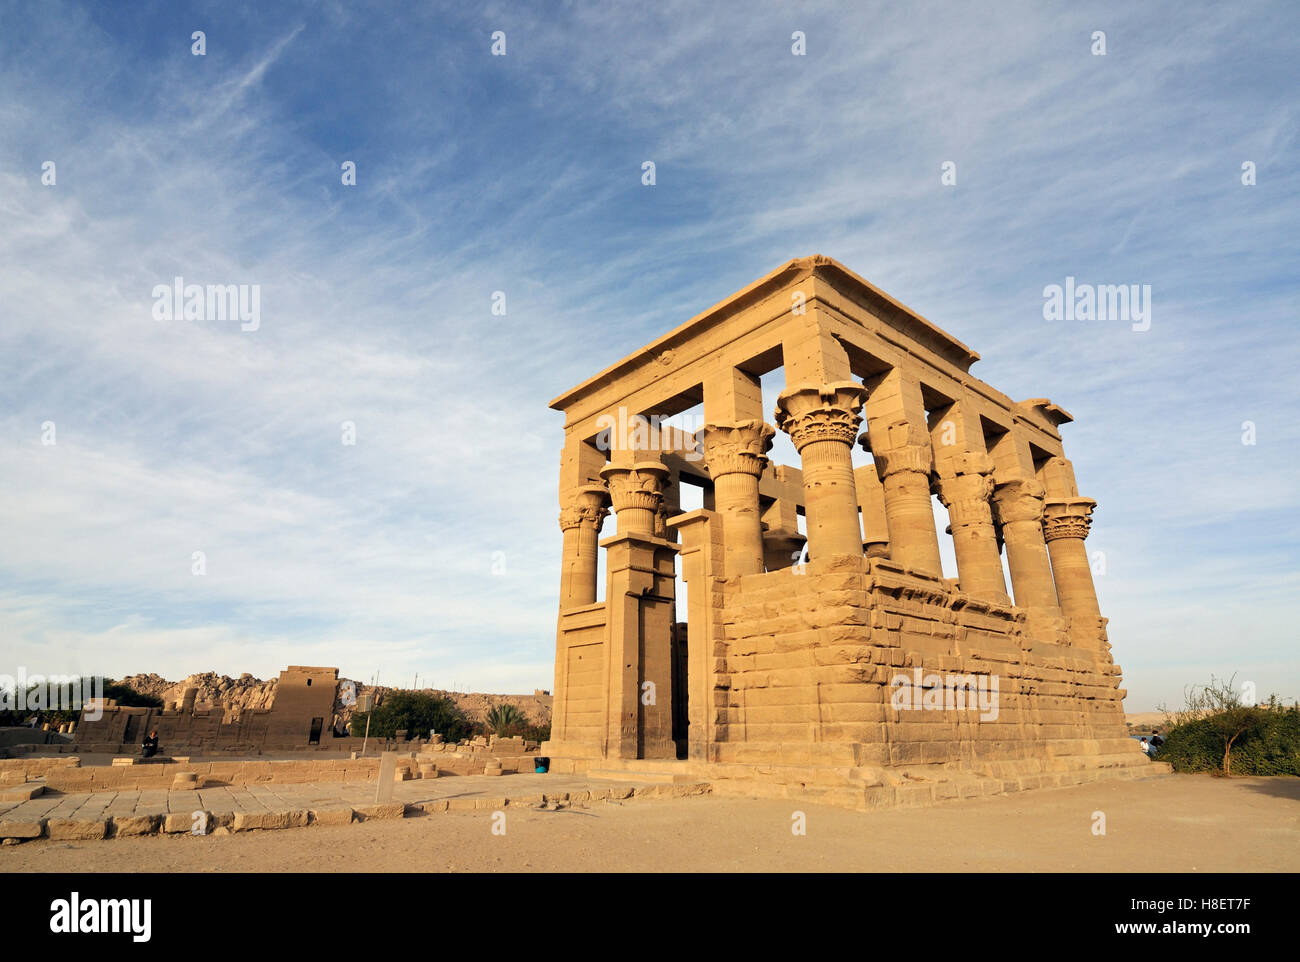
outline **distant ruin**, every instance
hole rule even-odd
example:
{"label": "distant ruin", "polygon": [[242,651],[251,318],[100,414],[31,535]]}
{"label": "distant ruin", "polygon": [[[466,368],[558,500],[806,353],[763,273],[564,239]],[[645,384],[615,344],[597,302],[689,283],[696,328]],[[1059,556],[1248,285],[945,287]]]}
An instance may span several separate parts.
{"label": "distant ruin", "polygon": [[197,689],[188,688],[179,704],[162,708],[125,707],[109,703],[98,720],[83,715],[75,730],[76,747],[82,752],[135,753],[147,733],[156,729],[163,751],[188,754],[233,753],[257,754],[266,751],[329,748],[338,720],[338,668],[291,666],[280,673],[271,707],[230,712],[196,705]]}
{"label": "distant ruin", "polygon": [[[75,744],[66,748],[87,753],[137,754],[146,733],[156,729],[164,753],[200,756],[210,754],[230,755],[312,751],[347,752],[396,746],[395,740],[349,736],[349,721],[365,700],[382,699],[394,689],[360,685],[340,678],[335,667],[290,666],[273,681],[261,682],[247,674],[235,680],[209,673],[191,676],[187,683],[173,684],[155,675],[132,676],[121,681],[166,701],[163,708],[125,707],[109,701],[99,719],[83,717],[73,727]],[[531,695],[498,695],[425,690],[431,694],[450,698],[475,721],[496,704],[515,705],[527,719],[549,725],[552,701],[550,692],[536,689]]]}

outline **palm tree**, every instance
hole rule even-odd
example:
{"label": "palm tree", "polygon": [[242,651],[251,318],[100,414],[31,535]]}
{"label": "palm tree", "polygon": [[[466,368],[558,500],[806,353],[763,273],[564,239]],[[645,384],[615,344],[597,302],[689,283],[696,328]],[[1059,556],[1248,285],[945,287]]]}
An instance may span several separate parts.
{"label": "palm tree", "polygon": [[526,722],[522,713],[516,706],[509,704],[500,704],[489,709],[485,717],[487,727],[498,736],[504,736],[506,732],[512,728],[521,726]]}

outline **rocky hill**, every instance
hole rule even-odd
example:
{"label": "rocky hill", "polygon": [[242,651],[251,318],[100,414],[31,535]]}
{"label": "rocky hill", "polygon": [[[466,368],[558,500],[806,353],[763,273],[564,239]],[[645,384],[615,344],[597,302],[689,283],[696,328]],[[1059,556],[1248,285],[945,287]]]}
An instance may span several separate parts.
{"label": "rocky hill", "polygon": [[[185,689],[192,687],[197,689],[196,707],[221,708],[225,713],[238,714],[246,710],[270,708],[273,703],[277,681],[273,679],[264,681],[245,673],[236,678],[209,672],[192,674],[181,681],[169,681],[153,673],[131,675],[118,680],[138,692],[159,697],[169,709],[182,699]],[[488,710],[496,705],[512,704],[535,724],[549,724],[551,717],[550,696],[450,692],[436,689],[422,689],[424,693],[449,697],[472,719],[483,720]],[[354,681],[358,696],[370,691],[378,691],[381,695],[396,689],[380,686],[375,689]],[[345,724],[350,718],[355,707],[340,705],[335,706]]]}

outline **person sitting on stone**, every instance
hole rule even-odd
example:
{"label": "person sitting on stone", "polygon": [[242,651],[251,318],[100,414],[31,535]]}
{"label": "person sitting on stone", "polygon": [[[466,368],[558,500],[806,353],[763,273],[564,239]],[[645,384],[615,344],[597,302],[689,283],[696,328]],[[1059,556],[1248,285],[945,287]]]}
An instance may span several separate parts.
{"label": "person sitting on stone", "polygon": [[1140,740],[1141,749],[1144,753],[1149,754],[1151,749],[1146,736],[1142,736]]}
{"label": "person sitting on stone", "polygon": [[158,750],[158,738],[156,730],[152,730],[143,740],[141,753],[143,758],[149,758],[155,756]]}

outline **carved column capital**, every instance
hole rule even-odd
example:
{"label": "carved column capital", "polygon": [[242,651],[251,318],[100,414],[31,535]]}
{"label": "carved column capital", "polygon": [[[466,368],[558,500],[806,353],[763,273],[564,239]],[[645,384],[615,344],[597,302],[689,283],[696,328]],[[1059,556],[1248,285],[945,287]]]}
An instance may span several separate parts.
{"label": "carved column capital", "polygon": [[907,443],[892,448],[886,451],[872,451],[876,466],[882,480],[894,475],[906,472],[921,474],[928,478],[933,469],[933,453],[929,444],[915,443]]}
{"label": "carved column capital", "polygon": [[715,479],[724,475],[740,473],[759,477],[769,462],[766,452],[771,448],[775,431],[771,426],[760,420],[754,419],[722,424],[714,423],[705,424],[696,434],[696,450],[702,454],[711,476]]}
{"label": "carved column capital", "polygon": [[1037,481],[1030,479],[1017,479],[997,485],[994,492],[993,499],[999,523],[1005,524],[1023,521],[1039,522],[1043,519],[1045,490]]}
{"label": "carved column capital", "polygon": [[574,491],[570,504],[560,512],[559,521],[561,529],[565,531],[585,524],[599,532],[605,518],[609,515],[610,494],[606,486],[597,484],[582,485]]}
{"label": "carved column capital", "polygon": [[801,452],[807,444],[818,441],[834,440],[850,446],[857,437],[862,420],[860,411],[866,392],[862,385],[852,381],[842,381],[816,387],[806,384],[788,388],[779,395],[776,408],[777,427],[788,434],[796,449]]}
{"label": "carved column capital", "polygon": [[663,491],[668,482],[669,470],[661,461],[644,461],[630,464],[610,464],[601,471],[601,477],[608,483],[609,493],[614,510],[620,512],[630,509],[656,512],[662,501]]}
{"label": "carved column capital", "polygon": [[938,479],[934,486],[935,492],[944,506],[949,510],[951,523],[955,526],[974,524],[992,525],[990,500],[994,487],[990,473],[966,473]]}
{"label": "carved column capital", "polygon": [[1091,514],[1096,506],[1095,500],[1084,498],[1048,499],[1044,505],[1044,515],[1043,524],[1045,541],[1049,543],[1059,539],[1073,538],[1082,541],[1088,536],[1091,522]]}

